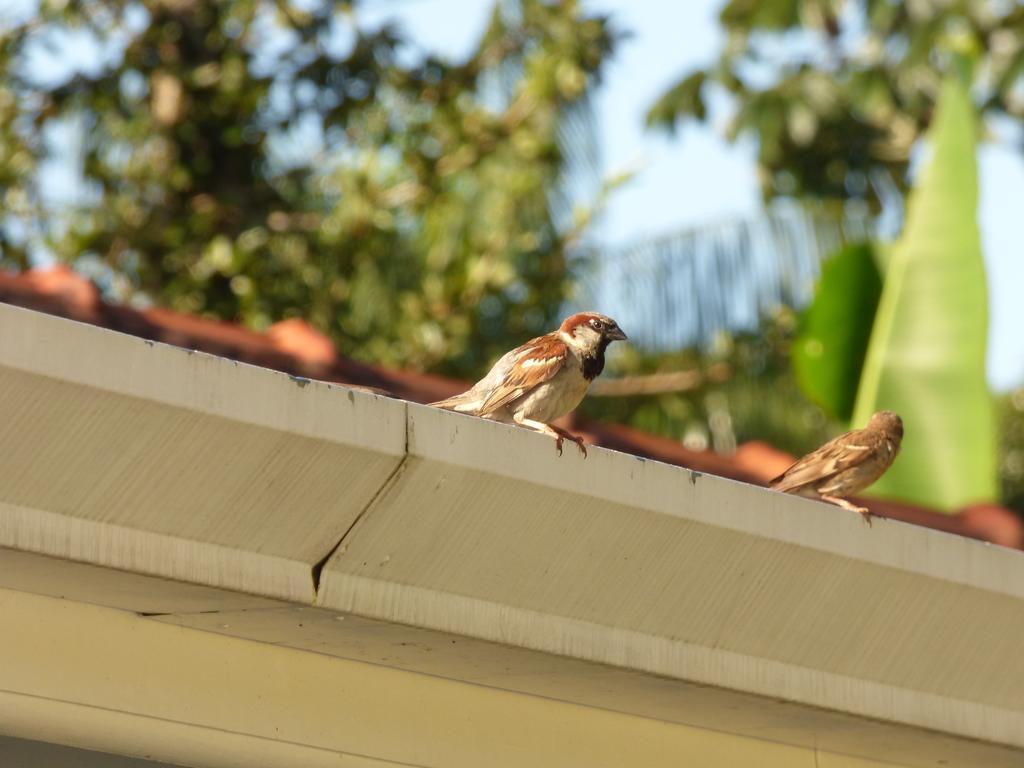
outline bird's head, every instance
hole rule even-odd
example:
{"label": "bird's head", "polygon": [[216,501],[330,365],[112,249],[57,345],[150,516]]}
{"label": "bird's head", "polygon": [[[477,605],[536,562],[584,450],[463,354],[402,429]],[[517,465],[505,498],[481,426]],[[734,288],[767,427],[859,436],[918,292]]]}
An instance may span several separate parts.
{"label": "bird's head", "polygon": [[570,316],[563,321],[559,330],[566,342],[581,350],[591,350],[602,349],[614,340],[627,340],[627,336],[613,319],[605,315],[594,312],[581,312]]}
{"label": "bird's head", "polygon": [[898,441],[902,439],[904,431],[902,419],[892,411],[884,410],[875,413],[869,421],[868,428],[873,430],[880,431],[894,438]]}

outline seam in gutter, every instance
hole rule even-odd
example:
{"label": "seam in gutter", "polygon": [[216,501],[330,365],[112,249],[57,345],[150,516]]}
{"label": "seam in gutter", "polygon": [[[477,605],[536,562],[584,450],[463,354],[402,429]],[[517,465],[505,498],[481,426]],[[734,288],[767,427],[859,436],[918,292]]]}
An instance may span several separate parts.
{"label": "seam in gutter", "polygon": [[403,403],[403,408],[405,412],[405,442],[403,454],[399,462],[366,504],[359,512],[337,541],[320,561],[313,565],[311,573],[313,587],[314,603],[319,594],[321,572],[325,565],[338,550],[342,547],[349,535],[361,520],[374,506],[379,498],[391,488],[400,476],[406,466],[409,455],[409,435],[410,425],[407,404]]}

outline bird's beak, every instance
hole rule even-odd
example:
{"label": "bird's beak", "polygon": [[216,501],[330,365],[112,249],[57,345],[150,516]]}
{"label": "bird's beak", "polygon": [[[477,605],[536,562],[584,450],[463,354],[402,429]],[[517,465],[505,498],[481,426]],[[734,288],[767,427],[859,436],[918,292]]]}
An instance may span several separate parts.
{"label": "bird's beak", "polygon": [[627,336],[617,325],[607,331],[607,337],[611,340],[628,340]]}

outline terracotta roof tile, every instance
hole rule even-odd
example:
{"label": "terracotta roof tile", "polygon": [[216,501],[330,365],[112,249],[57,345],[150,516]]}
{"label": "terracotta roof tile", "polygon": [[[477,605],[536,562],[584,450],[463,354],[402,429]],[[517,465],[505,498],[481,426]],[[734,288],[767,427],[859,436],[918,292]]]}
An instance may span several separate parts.
{"label": "terracotta roof tile", "polygon": [[[232,323],[156,308],[143,310],[102,302],[95,286],[87,279],[62,266],[15,275],[0,273],[0,301],[142,337],[299,375],[369,389],[414,402],[427,403],[462,391],[467,383],[431,374],[383,368],[342,358],[330,340],[300,319],[277,322],[265,335]],[[641,432],[628,426],[586,420],[574,415],[563,421],[591,442],[620,451],[762,486],[787,467],[795,458],[765,443],[756,441],[741,445],[733,456],[689,450],[676,440]],[[953,516],[888,500],[871,499],[870,505],[879,515],[1018,548],[1024,548],[1024,525],[1015,513],[994,504],[974,505]]]}
{"label": "terracotta roof tile", "polygon": [[32,271],[25,275],[29,287],[42,296],[62,304],[83,317],[94,316],[98,311],[101,303],[98,289],[93,282],[64,265],[59,265],[49,269]]}
{"label": "terracotta roof tile", "polygon": [[303,319],[293,318],[273,324],[268,330],[266,336],[279,350],[293,356],[310,366],[329,366],[334,364],[339,356],[332,340],[316,330]]}

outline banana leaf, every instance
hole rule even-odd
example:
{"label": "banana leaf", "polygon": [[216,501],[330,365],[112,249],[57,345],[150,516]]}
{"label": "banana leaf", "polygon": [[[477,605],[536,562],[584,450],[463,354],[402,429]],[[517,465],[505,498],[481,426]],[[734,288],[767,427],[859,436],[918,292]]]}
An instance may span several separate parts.
{"label": "banana leaf", "polygon": [[905,427],[903,449],[892,468],[873,488],[871,493],[952,512],[970,502],[996,499],[996,441],[993,402],[986,383],[987,309],[986,280],[976,216],[978,197],[975,136],[976,116],[964,85],[952,77],[945,82],[928,139],[932,157],[910,196],[905,231],[892,251],[858,389],[852,424],[862,426],[873,411],[885,408],[901,414]]}
{"label": "banana leaf", "polygon": [[796,380],[802,391],[833,418],[844,422],[849,420],[852,414],[862,369],[882,288],[882,280],[871,244],[861,243],[844,246],[824,262],[813,302],[801,314],[798,335],[794,342],[792,360]]}

